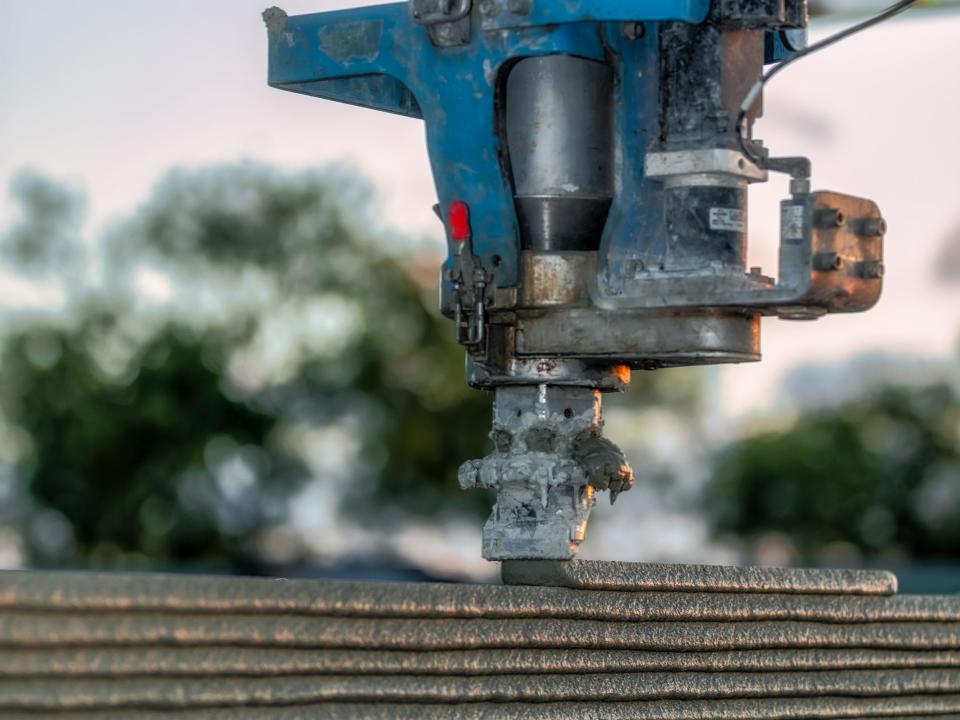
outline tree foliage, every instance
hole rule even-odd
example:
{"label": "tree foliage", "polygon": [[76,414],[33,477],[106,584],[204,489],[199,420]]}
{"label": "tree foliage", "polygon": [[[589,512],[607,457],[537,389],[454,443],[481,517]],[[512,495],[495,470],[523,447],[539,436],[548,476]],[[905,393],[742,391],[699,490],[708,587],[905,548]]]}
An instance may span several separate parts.
{"label": "tree foliage", "polygon": [[[305,476],[300,463],[269,443],[277,419],[225,394],[217,371],[199,339],[173,327],[164,328],[138,350],[122,376],[107,376],[97,362],[89,342],[104,331],[92,326],[112,322],[109,316],[89,317],[72,330],[32,328],[10,338],[3,353],[4,390],[0,395],[2,412],[29,440],[19,463],[40,516],[30,553],[33,563],[147,561],[164,564],[246,562],[256,555],[251,543],[258,531],[283,516],[283,499]],[[66,523],[64,528],[50,527],[51,517]]]}
{"label": "tree foliage", "polygon": [[[53,563],[111,562],[148,559],[156,564],[218,561],[241,565],[255,556],[258,533],[284,519],[288,500],[312,471],[282,441],[290,427],[339,428],[357,440],[342,460],[350,480],[346,505],[367,522],[383,523],[399,513],[428,515],[445,510],[487,513],[488,499],[458,490],[455,471],[461,460],[486,452],[490,397],[463,386],[463,354],[433,306],[434,288],[423,288],[406,266],[423,248],[392,235],[371,220],[369,190],[353,176],[335,171],[284,175],[252,164],[172,173],[138,212],[112,229],[102,243],[101,285],[77,289],[78,215],[69,210],[68,194],[35,179],[27,199],[43,195],[51,202],[23,202],[23,220],[3,238],[7,255],[32,271],[39,263],[69,286],[68,305],[58,317],[27,321],[4,339],[0,409],[15,451],[17,475],[30,499],[15,522],[24,527],[30,561]],[[160,301],[144,300],[144,273],[166,290]],[[51,203],[64,211],[41,219]]]}
{"label": "tree foliage", "polygon": [[269,354],[286,345],[286,360],[278,366],[260,369],[263,379],[253,393],[262,407],[285,419],[319,426],[340,425],[350,428],[358,442],[346,507],[362,517],[387,517],[394,513],[430,516],[447,509],[486,514],[490,503],[482,493],[462,494],[455,481],[459,462],[485,452],[490,420],[489,395],[465,387],[463,350],[452,340],[452,330],[435,308],[436,287],[418,285],[407,266],[422,250],[413,242],[390,235],[372,219],[370,190],[353,176],[336,172],[283,175],[255,165],[173,174],[131,224],[124,227],[111,242],[115,257],[128,264],[148,258],[190,287],[207,286],[216,278],[225,278],[224,303],[236,298],[233,286],[243,278],[257,278],[264,288],[265,305],[235,302],[225,324],[245,330],[226,349],[231,354]]}
{"label": "tree foliage", "polygon": [[772,531],[787,533],[805,558],[814,558],[832,542],[851,543],[867,555],[896,552],[916,557],[956,557],[960,552],[960,399],[955,388],[941,383],[922,388],[887,386],[834,408],[811,411],[801,416],[786,430],[760,433],[735,443],[720,453],[704,507],[718,531],[749,535]]}

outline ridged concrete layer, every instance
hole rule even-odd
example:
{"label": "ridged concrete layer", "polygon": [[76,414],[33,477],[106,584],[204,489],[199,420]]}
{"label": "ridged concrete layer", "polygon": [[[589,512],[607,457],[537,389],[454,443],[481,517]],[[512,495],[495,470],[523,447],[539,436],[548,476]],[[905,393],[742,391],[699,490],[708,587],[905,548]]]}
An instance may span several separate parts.
{"label": "ridged concrete layer", "polygon": [[869,570],[771,568],[598,561],[512,560],[502,563],[502,576],[505,584],[516,585],[557,586],[581,589],[633,591],[665,590],[695,592],[731,592],[809,594],[852,594],[891,595],[897,592],[897,577],[890,572]]}
{"label": "ridged concrete layer", "polygon": [[304,706],[209,708],[171,713],[144,708],[69,712],[55,715],[42,715],[30,712],[0,711],[2,720],[35,720],[39,717],[51,716],[73,720],[170,720],[331,720],[797,720],[813,718],[856,720],[871,718],[913,718],[917,720],[943,720],[960,717],[960,695],[943,696],[908,696],[884,698],[862,698],[830,697],[807,699],[795,698],[752,700],[553,703],[487,703],[434,705],[377,703],[334,703]]}
{"label": "ridged concrete layer", "polygon": [[66,645],[224,645],[277,647],[415,650],[446,650],[492,648],[561,648],[699,651],[765,649],[846,648],[921,650],[960,650],[960,623],[867,623],[855,624],[792,622],[616,622],[585,620],[397,619],[325,617],[143,613],[139,614],[49,614],[33,612],[7,612],[0,615],[0,647],[36,647]]}
{"label": "ridged concrete layer", "polygon": [[163,709],[301,704],[326,702],[447,703],[513,702],[522,703],[571,701],[594,702],[622,702],[626,701],[773,698],[814,698],[828,696],[878,697],[960,693],[960,672],[940,670],[909,670],[905,671],[851,671],[799,673],[668,673],[496,676],[334,676],[266,678],[164,678],[56,680],[22,679],[0,680],[0,709],[89,709],[119,707]]}
{"label": "ridged concrete layer", "polygon": [[553,618],[647,621],[805,620],[823,622],[960,621],[960,598],[909,596],[818,595],[790,593],[643,591],[593,591],[552,587],[472,585],[297,581],[199,576],[0,572],[0,611],[40,609],[46,611],[169,611],[198,613],[225,613],[417,618]]}
{"label": "ridged concrete layer", "polygon": [[526,649],[422,652],[412,651],[286,649],[255,647],[157,647],[149,646],[0,650],[0,678],[21,677],[176,677],[322,675],[497,675],[666,672],[758,672],[919,669],[929,668],[960,669],[960,651],[821,650],[780,650],[685,652]]}
{"label": "ridged concrete layer", "polygon": [[[960,715],[960,598],[898,597],[865,594],[868,583],[832,575],[780,582],[789,592],[775,592],[757,576],[757,586],[741,585],[738,592],[697,592],[657,571],[661,584],[651,591],[588,590],[557,587],[339,583],[174,576],[0,573],[0,717],[115,718],[350,718],[483,719],[772,718],[945,717]],[[726,579],[745,576],[736,569]]]}

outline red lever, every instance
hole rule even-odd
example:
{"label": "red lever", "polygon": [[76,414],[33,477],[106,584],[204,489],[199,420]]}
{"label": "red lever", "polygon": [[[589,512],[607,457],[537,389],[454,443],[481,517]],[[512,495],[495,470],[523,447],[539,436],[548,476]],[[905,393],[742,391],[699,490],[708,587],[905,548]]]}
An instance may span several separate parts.
{"label": "red lever", "polygon": [[471,235],[469,216],[469,207],[465,202],[457,200],[451,203],[448,209],[448,217],[450,236],[453,241],[462,242],[470,239]]}

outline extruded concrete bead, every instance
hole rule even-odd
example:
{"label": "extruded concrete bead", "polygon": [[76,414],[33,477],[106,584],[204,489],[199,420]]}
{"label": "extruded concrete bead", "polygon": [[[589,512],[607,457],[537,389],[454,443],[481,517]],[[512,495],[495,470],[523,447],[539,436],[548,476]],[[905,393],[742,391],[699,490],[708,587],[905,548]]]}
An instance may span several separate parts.
{"label": "extruded concrete bead", "polygon": [[890,572],[867,570],[769,568],[598,561],[513,560],[502,563],[502,575],[505,585],[522,585],[553,586],[595,590],[776,593],[894,595],[897,590],[897,577]]}

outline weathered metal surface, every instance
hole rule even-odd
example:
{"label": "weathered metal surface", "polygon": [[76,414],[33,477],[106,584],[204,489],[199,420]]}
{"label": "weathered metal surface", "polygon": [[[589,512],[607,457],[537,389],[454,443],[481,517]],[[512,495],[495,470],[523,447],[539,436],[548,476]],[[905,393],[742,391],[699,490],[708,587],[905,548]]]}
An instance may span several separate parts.
{"label": "weathered metal surface", "polygon": [[[292,581],[188,576],[0,572],[0,718],[55,715],[59,717],[350,718],[543,718],[825,718],[949,716],[960,713],[960,598],[885,596],[892,583],[885,575],[707,569],[729,592],[688,592],[692,582],[679,568],[620,569],[620,588],[632,577],[654,591],[588,590],[554,587]],[[591,579],[590,568],[573,568],[574,577]]]}
{"label": "weathered metal surface", "polygon": [[556,586],[582,589],[636,591],[666,590],[696,592],[849,594],[892,595],[897,591],[897,577],[888,571],[861,570],[742,567],[601,561],[584,561],[561,562],[546,560],[527,560],[523,561],[507,561],[502,564],[502,574],[505,584],[516,585]]}
{"label": "weathered metal surface", "polygon": [[497,499],[483,530],[483,556],[488,559],[519,558],[550,558],[568,560],[573,557],[585,535],[587,522],[599,491],[610,490],[611,504],[619,493],[630,489],[634,482],[633,472],[620,449],[602,435],[601,395],[599,390],[583,387],[562,387],[541,384],[535,385],[498,387],[495,392],[492,433],[495,451],[480,459],[467,461],[458,469],[460,487],[493,489],[497,492]]}
{"label": "weathered metal surface", "polygon": [[[761,107],[764,56],[782,56],[806,24],[808,0],[412,0],[291,17],[277,7],[265,11],[269,49],[269,83],[276,88],[423,119],[448,253],[440,272],[440,307],[469,358],[468,382],[497,392],[494,423],[495,453],[461,466],[461,487],[495,489],[498,498],[483,531],[483,556],[489,560],[570,559],[579,551],[597,490],[625,491],[634,479],[621,450],[600,435],[601,425],[585,393],[609,388],[619,369],[759,361],[761,315],[810,320],[829,313],[867,310],[882,292],[884,220],[873,201],[831,192],[810,192],[810,160],[771,157],[751,132]],[[770,170],[791,173],[791,197],[783,202],[777,278],[747,266],[748,182],[766,180]],[[588,253],[581,261],[524,257],[528,253]],[[519,413],[507,418],[499,409],[508,403]],[[558,415],[546,396],[562,397]],[[559,388],[538,373],[563,378]]]}

